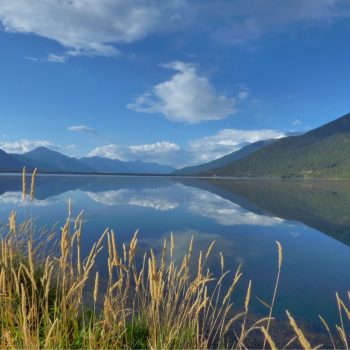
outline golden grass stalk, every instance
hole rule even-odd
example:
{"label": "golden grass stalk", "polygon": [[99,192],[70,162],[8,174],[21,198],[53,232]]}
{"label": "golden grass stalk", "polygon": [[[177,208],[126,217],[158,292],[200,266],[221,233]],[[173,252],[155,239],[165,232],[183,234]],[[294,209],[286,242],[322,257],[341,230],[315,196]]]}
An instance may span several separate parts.
{"label": "golden grass stalk", "polygon": [[10,233],[13,233],[11,234],[16,235],[17,230],[16,219],[16,213],[15,211],[11,211],[9,218],[9,223]]}
{"label": "golden grass stalk", "polygon": [[[271,349],[272,350],[277,350],[277,347],[275,343],[269,334],[267,329],[262,326],[261,328],[263,335],[264,333],[265,341],[267,341]],[[265,344],[264,345],[265,347]]]}
{"label": "golden grass stalk", "polygon": [[[279,241],[276,241],[276,242],[278,249],[278,270],[275,285],[271,303],[269,310],[269,314],[266,329],[267,333],[269,331],[270,323],[277,293],[279,282],[282,264],[283,256],[283,252],[282,247]],[[263,346],[263,350],[265,347],[267,338],[265,337],[264,343]]]}
{"label": "golden grass stalk", "polygon": [[22,170],[22,198],[25,199],[26,197],[26,167],[24,166]]}
{"label": "golden grass stalk", "polygon": [[348,349],[349,349],[348,343],[347,340],[346,333],[344,325],[343,316],[343,310],[344,310],[349,320],[350,320],[350,315],[349,311],[339,296],[340,295],[336,292],[335,294],[337,303],[339,316],[341,324],[341,326],[340,328],[337,324],[336,328],[339,334],[341,339],[343,342],[345,348]]}
{"label": "golden grass stalk", "polygon": [[286,313],[288,317],[290,324],[295,332],[301,345],[302,345],[303,349],[307,350],[312,349],[311,344],[309,343],[301,329],[299,328],[294,319],[287,310]]}
{"label": "golden grass stalk", "polygon": [[37,173],[37,168],[35,168],[32,174],[31,181],[31,185],[30,196],[31,200],[34,200],[35,190],[35,180]]}
{"label": "golden grass stalk", "polygon": [[94,289],[93,297],[94,301],[94,304],[96,304],[98,295],[99,283],[99,272],[96,272],[95,278]]}
{"label": "golden grass stalk", "polygon": [[334,339],[332,335],[329,327],[327,323],[321,315],[319,315],[319,317],[322,323],[327,331],[328,334],[331,340],[333,347],[333,349],[336,349],[335,342],[334,344]]}

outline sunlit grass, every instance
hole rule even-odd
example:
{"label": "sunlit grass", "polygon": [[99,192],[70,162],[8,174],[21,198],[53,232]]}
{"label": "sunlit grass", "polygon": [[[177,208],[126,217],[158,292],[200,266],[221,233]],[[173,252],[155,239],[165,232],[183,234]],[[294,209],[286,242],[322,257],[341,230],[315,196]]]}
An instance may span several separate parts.
{"label": "sunlit grass", "polygon": [[[18,224],[15,211],[10,214],[8,225],[2,229],[0,256],[0,348],[70,348],[177,349],[248,348],[251,340],[255,338],[261,348],[311,348],[321,344],[312,344],[298,323],[287,310],[286,314],[290,329],[290,339],[285,339],[271,330],[277,321],[273,317],[273,308],[276,301],[283,257],[281,244],[277,242],[276,266],[277,270],[276,280],[270,302],[262,301],[267,310],[266,316],[258,319],[250,317],[249,312],[253,287],[253,280],[246,287],[246,294],[242,305],[234,305],[233,301],[238,285],[243,282],[241,265],[234,271],[226,270],[223,254],[218,257],[219,275],[213,273],[208,264],[208,259],[213,253],[214,242],[195,259],[193,252],[193,237],[180,260],[174,253],[176,242],[172,235],[163,242],[161,255],[157,258],[153,250],[143,252],[138,247],[138,231],[127,244],[119,244],[113,231],[109,229],[105,230],[86,256],[82,257],[81,243],[83,236],[83,214],[74,218],[69,204],[68,216],[59,233],[49,232],[37,238],[31,220]],[[337,293],[336,298],[340,319],[334,335],[324,318],[320,317],[334,347],[340,346],[348,349],[347,323],[350,319],[350,310]],[[96,266],[96,260],[103,248],[107,251],[105,265],[106,277],[102,278]],[[30,198],[34,199],[35,173],[32,178]],[[23,179],[23,200],[26,200],[26,183]],[[52,248],[52,243],[58,235],[58,249]]]}

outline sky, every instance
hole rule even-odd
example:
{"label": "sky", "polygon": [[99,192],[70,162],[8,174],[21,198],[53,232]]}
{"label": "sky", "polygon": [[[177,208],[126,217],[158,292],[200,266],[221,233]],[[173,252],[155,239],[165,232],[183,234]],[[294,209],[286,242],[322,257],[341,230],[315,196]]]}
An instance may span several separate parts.
{"label": "sky", "polygon": [[69,0],[0,0],[0,148],[8,152],[23,153],[42,145],[74,157],[99,156],[128,161],[140,159],[179,167],[207,162],[234,151],[249,143],[264,139],[281,137],[292,132],[305,132],[350,112],[350,0],[342,0]]}

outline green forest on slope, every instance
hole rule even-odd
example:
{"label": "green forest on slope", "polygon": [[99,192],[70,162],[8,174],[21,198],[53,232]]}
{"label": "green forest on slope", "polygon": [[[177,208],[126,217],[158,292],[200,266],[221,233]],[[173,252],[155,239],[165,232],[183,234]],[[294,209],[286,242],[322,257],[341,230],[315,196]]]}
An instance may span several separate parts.
{"label": "green forest on slope", "polygon": [[231,163],[220,168],[209,171],[203,174],[208,174],[220,176],[255,177],[275,177],[328,178],[339,179],[350,178],[350,114],[345,116],[314,130],[299,136],[293,136],[284,138],[262,148],[244,158]]}

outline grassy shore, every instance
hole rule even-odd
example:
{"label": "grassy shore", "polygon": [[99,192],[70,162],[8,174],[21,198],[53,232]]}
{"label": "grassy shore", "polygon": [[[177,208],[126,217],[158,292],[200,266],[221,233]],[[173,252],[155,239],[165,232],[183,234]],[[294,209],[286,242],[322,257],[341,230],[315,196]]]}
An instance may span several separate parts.
{"label": "grassy shore", "polygon": [[[283,257],[281,245],[277,241],[276,268],[276,282],[271,300],[262,302],[266,308],[266,315],[258,319],[249,314],[252,291],[252,281],[248,283],[243,305],[233,305],[233,299],[242,276],[241,267],[234,271],[226,270],[224,258],[221,253],[218,260],[220,274],[215,276],[206,264],[212,252],[215,241],[205,251],[201,251],[193,270],[193,239],[181,259],[175,257],[174,251],[176,244],[173,235],[164,241],[161,254],[157,255],[152,251],[143,252],[137,247],[138,237],[137,231],[129,243],[119,245],[112,230],[107,229],[92,247],[90,252],[82,257],[81,244],[83,233],[83,215],[73,218],[69,207],[66,222],[58,232],[41,232],[40,236],[30,220],[18,224],[15,211],[10,214],[8,224],[2,228],[0,255],[0,347],[17,349],[66,348],[176,349],[223,349],[227,348],[246,349],[252,344],[257,348],[300,348],[309,349],[321,344],[312,344],[290,313],[286,310],[290,338],[286,339],[285,333],[273,331],[275,324],[273,309],[278,293],[278,287]],[[333,347],[349,348],[346,329],[350,317],[350,312],[343,300],[336,295],[340,318],[334,336],[325,320],[320,319],[329,335],[329,340]],[[107,250],[105,270],[108,276],[102,279],[96,266],[96,259],[103,248]],[[26,196],[26,177],[23,177],[23,200],[34,200],[35,173],[32,178],[30,196]]]}
{"label": "grassy shore", "polygon": [[[281,245],[277,242],[277,272],[275,288],[270,301],[265,304],[267,310],[266,317],[259,319],[250,317],[249,308],[252,291],[252,282],[248,283],[244,305],[233,307],[232,298],[243,274],[240,267],[235,271],[225,270],[224,256],[220,255],[220,276],[214,276],[206,264],[215,243],[199,254],[196,271],[190,271],[193,240],[181,260],[175,260],[173,252],[176,244],[173,237],[163,243],[162,255],[157,259],[153,250],[144,253],[140,267],[136,264],[137,240],[137,232],[128,244],[118,245],[113,231],[106,229],[85,259],[81,259],[82,214],[73,220],[70,214],[59,233],[59,249],[47,249],[56,237],[55,233],[45,233],[34,239],[32,222],[28,221],[18,224],[16,220],[16,212],[11,212],[8,225],[2,231],[0,258],[0,316],[1,348],[71,348],[176,349],[189,348],[193,349],[226,348],[246,349],[253,338],[255,346],[266,348],[288,347],[308,349],[321,344],[311,344],[291,314],[287,311],[290,330],[293,335],[290,340],[269,331],[273,323],[273,306],[278,293],[278,283],[283,258]],[[325,320],[320,320],[328,331],[332,343],[348,348],[345,323],[350,320],[350,312],[345,304],[337,295],[341,323],[336,328],[337,334],[332,336]],[[106,268],[108,272],[107,280],[103,284],[95,265],[96,258],[102,249],[108,249]],[[228,287],[224,287],[226,278],[232,280]]]}

